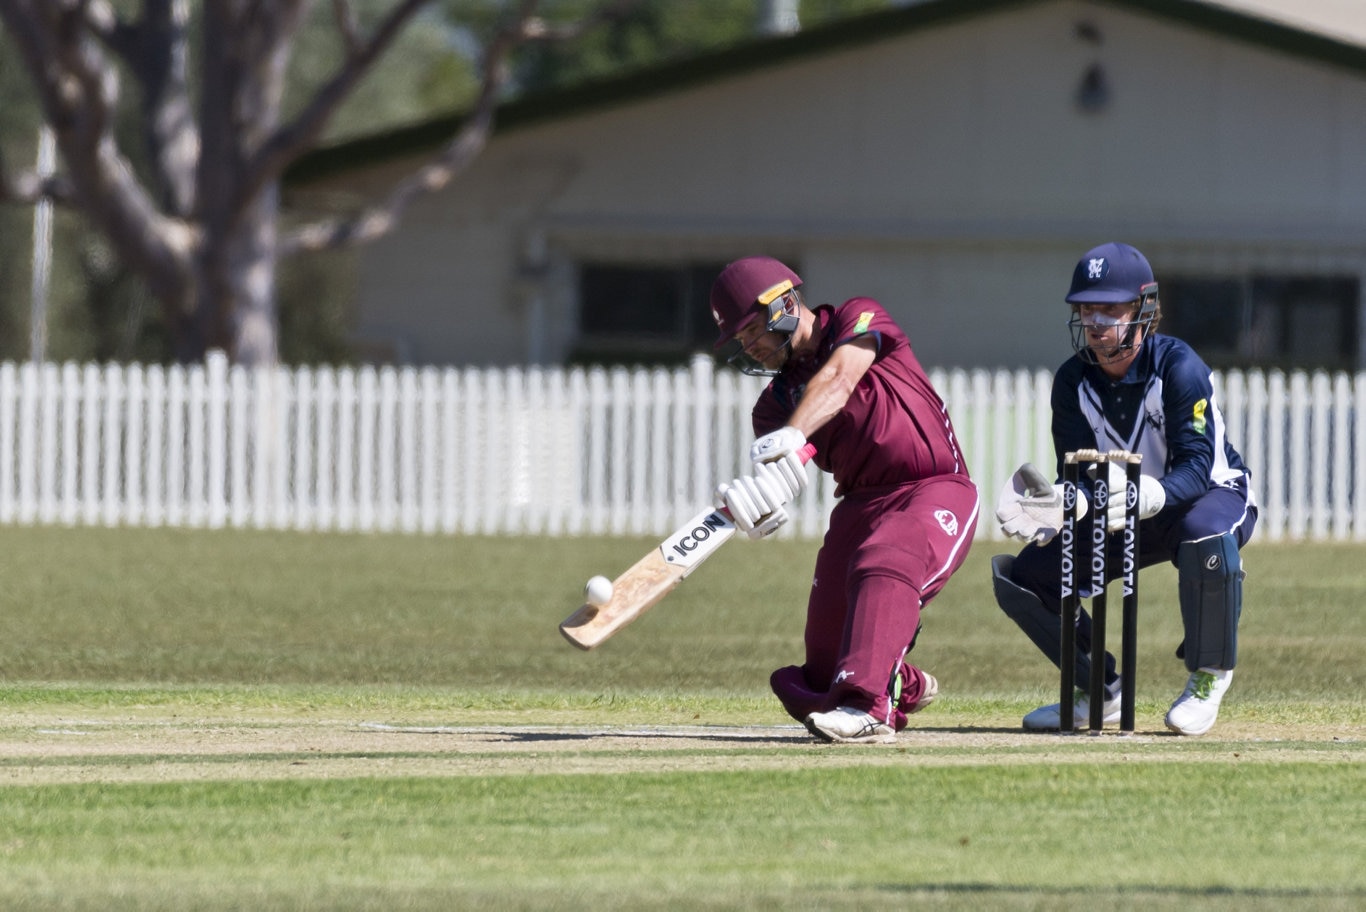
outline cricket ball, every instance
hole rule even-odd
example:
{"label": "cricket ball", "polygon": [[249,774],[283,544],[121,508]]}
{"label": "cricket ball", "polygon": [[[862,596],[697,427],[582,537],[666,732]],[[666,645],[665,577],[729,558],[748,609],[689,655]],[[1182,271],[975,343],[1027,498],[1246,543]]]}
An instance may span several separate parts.
{"label": "cricket ball", "polygon": [[604,576],[598,575],[587,580],[584,592],[585,602],[589,605],[595,607],[603,607],[611,600],[613,592],[612,582]]}

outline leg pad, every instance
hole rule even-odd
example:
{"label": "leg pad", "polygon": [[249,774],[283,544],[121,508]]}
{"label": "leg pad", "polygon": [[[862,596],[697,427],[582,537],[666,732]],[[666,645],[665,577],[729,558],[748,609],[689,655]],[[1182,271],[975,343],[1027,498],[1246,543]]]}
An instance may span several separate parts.
{"label": "leg pad", "polygon": [[1188,670],[1193,672],[1201,668],[1232,669],[1236,665],[1237,634],[1242,602],[1242,578],[1241,561],[1236,540],[1231,533],[1190,542],[1182,542],[1178,547],[1179,598],[1185,633],[1181,654]]}

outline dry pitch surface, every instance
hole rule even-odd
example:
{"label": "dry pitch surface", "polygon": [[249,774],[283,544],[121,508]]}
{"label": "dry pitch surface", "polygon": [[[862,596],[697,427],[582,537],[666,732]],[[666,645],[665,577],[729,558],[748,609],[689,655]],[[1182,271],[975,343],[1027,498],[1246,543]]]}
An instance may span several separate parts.
{"label": "dry pitch surface", "polygon": [[761,726],[686,725],[623,727],[470,724],[454,725],[358,718],[313,719],[256,717],[178,718],[143,714],[82,719],[13,712],[0,715],[0,785],[189,781],[641,772],[798,768],[808,766],[891,764],[939,765],[1094,762],[1098,750],[1115,760],[1206,760],[1215,755],[1234,762],[1327,761],[1361,762],[1366,755],[1360,735],[1349,726],[1269,726],[1229,720],[1201,739],[1178,738],[1147,719],[1131,737],[1108,731],[1103,736],[1027,734],[1001,720],[999,727],[946,713],[928,714],[893,745],[827,745],[817,743],[797,724]]}

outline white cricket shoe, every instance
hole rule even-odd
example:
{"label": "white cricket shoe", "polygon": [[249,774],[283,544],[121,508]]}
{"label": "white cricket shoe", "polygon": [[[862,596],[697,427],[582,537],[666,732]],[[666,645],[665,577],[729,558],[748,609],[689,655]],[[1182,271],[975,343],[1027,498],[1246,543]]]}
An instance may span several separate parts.
{"label": "white cricket shoe", "polygon": [[891,725],[879,721],[869,713],[848,707],[840,707],[832,711],[810,714],[805,721],[805,726],[812,735],[825,742],[857,743],[895,743],[895,731]]}
{"label": "white cricket shoe", "polygon": [[[1023,719],[1023,728],[1028,731],[1057,731],[1061,729],[1060,720],[1060,703],[1053,703],[1031,711]],[[1088,728],[1090,719],[1089,698],[1084,691],[1078,690],[1075,697],[1073,708],[1074,729]],[[1121,710],[1121,698],[1117,696],[1105,700],[1103,706],[1103,724],[1114,724],[1120,722]]]}
{"label": "white cricket shoe", "polygon": [[1185,689],[1172,705],[1166,714],[1165,723],[1168,729],[1181,735],[1194,736],[1203,735],[1211,729],[1216,721],[1221,700],[1231,684],[1233,671],[1202,667],[1191,674]]}

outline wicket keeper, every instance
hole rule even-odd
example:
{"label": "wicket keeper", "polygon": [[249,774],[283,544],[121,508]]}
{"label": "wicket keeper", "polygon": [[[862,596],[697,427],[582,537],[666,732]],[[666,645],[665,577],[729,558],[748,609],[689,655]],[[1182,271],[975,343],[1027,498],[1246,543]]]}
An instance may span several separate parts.
{"label": "wicket keeper", "polygon": [[773,377],[753,408],[752,473],[718,486],[714,499],[751,538],[765,538],[788,520],[786,507],[809,482],[798,452],[810,441],[816,447],[815,464],[834,475],[839,499],[817,559],[807,607],[804,663],[777,669],[769,683],[786,710],[822,742],[887,742],[938,694],[937,679],[906,661],[919,629],[922,610],[964,560],[975,532],[980,505],[945,406],[922,369],[905,334],[875,299],[857,296],[840,305],[805,306],[797,274],[776,258],[748,257],[728,264],[711,287],[710,306],[720,334],[716,347],[735,346],[731,359],[742,371]]}
{"label": "wicket keeper", "polygon": [[[1248,469],[1230,441],[1212,386],[1210,369],[1186,342],[1156,333],[1161,316],[1158,287],[1147,259],[1131,245],[1110,242],[1088,251],[1076,265],[1066,300],[1071,306],[1070,330],[1075,354],[1056,371],[1051,391],[1052,429],[1059,479],[1065,453],[1081,450],[1126,450],[1143,455],[1139,500],[1139,568],[1169,560],[1177,567],[1184,640],[1177,650],[1189,673],[1187,684],[1165,715],[1165,726],[1181,735],[1204,735],[1214,724],[1235,668],[1243,586],[1240,551],[1252,535],[1257,515]],[[1060,657],[1061,485],[1046,493],[1032,492],[1018,471],[1002,489],[996,515],[1006,533],[1029,544],[1017,556],[999,555],[991,561],[997,604],[1053,663],[1073,661],[1078,683],[1090,680],[1091,618],[1084,609],[1079,612],[1075,656]],[[1106,653],[1104,722],[1119,721],[1121,688],[1113,655]],[[1059,730],[1059,703],[1032,710],[1022,721],[1026,730]],[[1121,573],[1121,536],[1110,534],[1107,542],[1109,579]],[[1108,530],[1112,533],[1123,528],[1125,498],[1110,497]],[[1078,567],[1090,567],[1090,536],[1076,536],[1074,559]],[[1090,704],[1081,690],[1073,704],[1076,725],[1087,725]],[[1121,467],[1110,464],[1109,490],[1125,491]]]}

